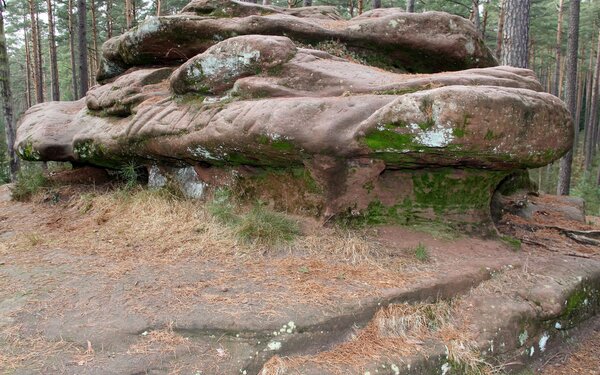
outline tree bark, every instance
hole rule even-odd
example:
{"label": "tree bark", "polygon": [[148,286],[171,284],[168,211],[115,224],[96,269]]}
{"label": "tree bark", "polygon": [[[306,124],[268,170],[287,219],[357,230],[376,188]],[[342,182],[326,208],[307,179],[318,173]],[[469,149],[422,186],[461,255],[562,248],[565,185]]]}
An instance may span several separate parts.
{"label": "tree bark", "polygon": [[499,19],[498,24],[497,37],[497,41],[495,53],[497,59],[500,60],[501,56],[503,36],[504,25],[505,15],[505,10],[504,1],[506,0],[500,0]]}
{"label": "tree bark", "polygon": [[75,29],[72,10],[73,8],[73,0],[68,0],[68,22],[69,42],[70,60],[72,76],[71,74],[72,94],[73,101],[79,98],[78,91],[78,85],[76,64],[75,55]]}
{"label": "tree bark", "polygon": [[483,14],[481,29],[481,34],[484,38],[486,33],[489,13],[487,3],[484,2],[483,9],[484,9]]}
{"label": "tree bark", "polygon": [[37,20],[36,16],[37,8],[35,5],[34,0],[29,0],[29,9],[30,13],[31,29],[32,49],[34,60],[33,59],[34,70],[33,68],[34,85],[36,96],[36,103],[41,103],[44,101],[43,88],[43,76],[42,63],[40,58],[41,56],[39,49],[39,39],[38,34],[39,30],[37,26]]}
{"label": "tree bark", "polygon": [[48,27],[49,33],[48,38],[50,54],[51,74],[51,96],[53,101],[60,101],[60,88],[58,71],[57,58],[57,50],[55,38],[55,31],[52,4],[52,0],[47,0]]}
{"label": "tree bark", "polygon": [[559,0],[558,9],[558,18],[556,40],[555,51],[556,63],[554,75],[554,83],[552,91],[552,94],[560,98],[560,81],[561,83],[560,75],[561,69],[562,47],[562,29],[564,4],[564,0]]}
{"label": "tree bark", "polygon": [[26,26],[24,26],[24,40],[25,44],[26,72],[26,104],[28,108],[32,106],[31,83],[31,75],[32,71],[31,66],[31,56],[29,44],[29,36]]}
{"label": "tree bark", "polygon": [[19,170],[19,160],[14,149],[15,141],[15,125],[14,123],[12,94],[10,86],[10,67],[8,59],[8,55],[6,39],[4,29],[4,2],[0,1],[0,76],[2,97],[3,115],[8,150],[9,162],[9,168],[11,181],[15,181]]}
{"label": "tree bark", "polygon": [[358,13],[360,16],[363,12],[363,6],[364,8],[363,0],[358,0]]}
{"label": "tree bark", "polygon": [[600,69],[600,31],[598,37],[598,42],[596,54],[596,62],[594,70],[593,77],[590,114],[585,129],[585,170],[590,172],[592,165],[593,154],[594,148],[594,142],[593,138],[595,133],[594,129],[596,123],[598,103],[598,93],[599,89],[598,86],[599,82],[598,81]]}
{"label": "tree bark", "polygon": [[87,23],[86,0],[78,0],[77,4],[78,14],[78,37],[79,59],[79,96],[80,98],[85,96],[88,90],[89,71],[88,70],[87,35]]}
{"label": "tree bark", "polygon": [[529,26],[530,0],[505,0],[505,21],[503,33],[503,38],[501,56],[502,64],[522,68],[528,68],[528,50]]}
{"label": "tree bark", "polygon": [[471,10],[471,18],[477,32],[481,34],[481,20],[479,12],[479,0],[471,0],[472,5]]}
{"label": "tree bark", "polygon": [[[95,6],[95,0],[91,0],[90,6],[92,19],[93,51],[93,57],[91,60],[93,61],[92,66],[92,73],[95,73],[98,68],[99,56],[98,40],[97,21]],[[90,74],[90,81],[93,83],[95,80],[95,74]]]}
{"label": "tree bark", "polygon": [[372,4],[372,8],[375,9],[381,8],[381,0],[373,0]]}
{"label": "tree bark", "polygon": [[306,7],[312,6],[312,0],[303,0],[303,6]]}
{"label": "tree bark", "polygon": [[107,39],[108,39],[112,38],[113,32],[113,28],[112,7],[112,1],[107,1],[106,4],[106,19]]}
{"label": "tree bark", "polygon": [[406,9],[407,12],[414,13],[415,9],[415,0],[407,0],[407,4]]}
{"label": "tree bark", "polygon": [[156,0],[156,16],[160,16],[162,15],[161,12],[162,3],[161,0]]}
{"label": "tree bark", "polygon": [[[573,118],[577,110],[577,78],[579,26],[580,0],[570,0],[568,42],[567,49],[566,76],[566,88],[565,103]],[[559,176],[557,191],[557,195],[569,195],[570,191],[571,173],[573,154],[573,147],[560,161]],[[573,125],[575,131],[575,122]],[[560,0],[561,4],[563,0]]]}
{"label": "tree bark", "polygon": [[125,8],[126,28],[130,30],[133,26],[133,17],[134,13],[133,6],[133,0],[125,0]]}

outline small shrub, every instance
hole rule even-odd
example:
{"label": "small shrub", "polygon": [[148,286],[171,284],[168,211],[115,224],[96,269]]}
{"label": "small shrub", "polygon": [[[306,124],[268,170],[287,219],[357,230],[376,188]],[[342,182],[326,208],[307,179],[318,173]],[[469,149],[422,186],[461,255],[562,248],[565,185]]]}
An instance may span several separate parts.
{"label": "small shrub", "polygon": [[37,165],[23,165],[20,172],[17,175],[17,179],[11,190],[12,199],[19,201],[26,201],[39,192],[44,188],[48,186],[48,181],[41,168]]}
{"label": "small shrub", "polygon": [[130,162],[119,169],[118,176],[123,180],[125,184],[124,186],[125,190],[130,190],[137,186],[139,178],[140,177],[138,172],[139,166],[132,162]]}
{"label": "small shrub", "polygon": [[421,243],[420,242],[416,248],[415,248],[414,252],[416,259],[422,262],[428,261],[429,260],[429,256],[426,246]]}
{"label": "small shrub", "polygon": [[282,214],[265,209],[263,206],[257,205],[251,210],[242,216],[236,229],[238,236],[245,241],[265,245],[274,245],[292,241],[296,236],[300,234],[300,229],[297,222]]}
{"label": "small shrub", "polygon": [[210,214],[223,224],[232,225],[236,224],[239,220],[239,218],[236,214],[234,205],[231,201],[231,193],[229,189],[219,188],[214,193],[212,201],[207,204],[207,208]]}

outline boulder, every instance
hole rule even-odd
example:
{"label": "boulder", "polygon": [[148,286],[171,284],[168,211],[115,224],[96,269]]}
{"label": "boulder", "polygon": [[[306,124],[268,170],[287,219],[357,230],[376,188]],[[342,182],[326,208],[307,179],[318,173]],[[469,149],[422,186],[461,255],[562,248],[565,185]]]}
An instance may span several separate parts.
{"label": "boulder", "polygon": [[224,40],[236,36],[253,34],[286,36],[298,43],[314,45],[324,42],[333,43],[349,50],[373,64],[389,69],[410,72],[427,73],[497,65],[495,59],[471,23],[461,17],[439,12],[405,13],[394,10],[387,13],[378,12],[379,17],[358,17],[349,21],[342,20],[331,9],[313,8],[291,10],[229,0],[192,2],[178,15],[148,18],[138,26],[110,40],[103,45],[102,59],[97,77],[100,82],[123,73],[132,66],[178,64]]}
{"label": "boulder", "polygon": [[[441,219],[472,228],[490,221],[490,199],[501,180],[517,171],[542,166],[560,158],[571,146],[573,136],[571,115],[560,100],[544,91],[531,70],[506,67],[486,67],[426,74],[401,73],[374,67],[351,55],[344,58],[298,43],[298,34],[315,35],[312,41],[327,41],[333,35],[345,35],[331,52],[349,52],[345,47],[375,45],[364,42],[376,34],[381,38],[377,49],[396,62],[409,57],[408,48],[421,51],[409,59],[413,67],[426,66],[421,72],[456,69],[457,56],[469,56],[467,67],[492,65],[491,53],[469,31],[473,27],[465,20],[439,13],[407,14],[396,9],[372,11],[349,21],[312,17],[315,10],[299,12],[299,17],[274,7],[204,0],[191,3],[180,16],[156,18],[105,44],[105,60],[122,70],[132,65],[138,65],[89,91],[84,101],[43,103],[28,110],[18,126],[17,151],[24,159],[67,161],[115,169],[132,162],[150,167],[151,183],[159,187],[168,180],[180,182],[193,198],[218,185],[237,186],[245,199],[259,199],[285,211],[328,217],[337,216],[369,223],[410,223],[420,220]],[[178,60],[164,59],[170,52],[166,44],[185,49],[186,62],[178,67],[143,67],[148,63],[172,64]],[[424,52],[435,50],[444,58],[444,68],[434,65],[440,62]],[[239,35],[222,34],[225,26]],[[173,35],[173,25],[186,25]],[[479,47],[464,47],[467,39]],[[398,30],[413,30],[409,35],[399,34]],[[220,9],[229,15],[214,15]],[[398,46],[390,51],[385,44]]]}

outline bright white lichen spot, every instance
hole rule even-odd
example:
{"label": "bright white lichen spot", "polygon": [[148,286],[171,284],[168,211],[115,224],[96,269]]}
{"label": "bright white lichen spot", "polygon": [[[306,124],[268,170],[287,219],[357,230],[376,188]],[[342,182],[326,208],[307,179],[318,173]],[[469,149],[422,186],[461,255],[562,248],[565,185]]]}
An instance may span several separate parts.
{"label": "bright white lichen spot", "polygon": [[540,352],[544,352],[546,347],[547,342],[549,338],[549,335],[546,333],[544,333],[541,338],[540,337],[539,344]]}
{"label": "bright white lichen spot", "polygon": [[526,329],[525,331],[520,334],[518,340],[519,338],[519,342],[520,346],[523,346],[528,338],[528,333]]}
{"label": "bright white lichen spot", "polygon": [[397,27],[398,23],[396,20],[393,19],[389,21],[388,24],[390,27],[395,28]]}
{"label": "bright white lichen spot", "polygon": [[450,364],[446,362],[441,367],[441,375],[446,375],[451,368],[451,366]]}
{"label": "bright white lichen spot", "polygon": [[531,358],[534,354],[535,352],[535,348],[533,345],[530,349],[529,357],[530,356]]}
{"label": "bright white lichen spot", "polygon": [[475,46],[473,42],[474,41],[469,41],[465,44],[465,48],[468,54],[473,54],[475,51]]}
{"label": "bright white lichen spot", "polygon": [[556,322],[555,325],[555,329],[559,330],[560,328],[561,330],[562,326],[560,322]]}
{"label": "bright white lichen spot", "polygon": [[437,148],[445,147],[449,144],[454,140],[453,131],[451,127],[447,128],[440,124],[436,123],[431,128],[427,129],[422,129],[419,125],[415,123],[411,123],[410,127],[414,134],[415,132],[415,141],[425,146]]}
{"label": "bright white lichen spot", "polygon": [[270,341],[267,346],[268,350],[273,351],[277,351],[281,349],[282,345],[282,343],[278,341]]}
{"label": "bright white lichen spot", "polygon": [[400,370],[398,366],[394,364],[391,364],[391,369],[395,375],[399,375],[400,374]]}

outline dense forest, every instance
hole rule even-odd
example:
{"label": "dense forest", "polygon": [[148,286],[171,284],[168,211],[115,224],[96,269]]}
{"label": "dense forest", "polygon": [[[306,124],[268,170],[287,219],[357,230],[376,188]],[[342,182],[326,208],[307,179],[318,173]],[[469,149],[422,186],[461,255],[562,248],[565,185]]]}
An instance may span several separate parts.
{"label": "dense forest", "polygon": [[[176,13],[186,4],[187,0],[157,0],[153,1],[127,0],[115,3],[104,0],[17,0],[4,3],[3,15],[10,74],[10,84],[15,120],[29,107],[40,102],[54,100],[76,100],[84,95],[86,88],[95,85],[94,73],[98,66],[102,43],[148,17]],[[570,0],[531,0],[529,31],[529,68],[533,69],[548,92],[566,100],[567,85],[574,85],[576,112],[573,116],[580,130],[575,147],[571,193],[585,197],[597,214],[600,203],[599,172],[596,158],[598,110],[598,66],[600,18],[600,0],[584,0],[580,1],[579,34],[576,81],[569,80],[567,74],[570,63],[567,55]],[[414,12],[444,11],[470,19],[482,34],[489,48],[500,57],[507,0],[415,0],[357,0],[263,0],[270,4],[285,7],[324,5],[334,5],[342,15],[349,18],[376,7],[401,7]],[[531,172],[532,179],[536,180],[544,192],[555,192],[557,187],[559,162]],[[3,138],[0,142],[0,181],[9,181],[6,143]],[[86,9],[85,15],[77,9]]]}

